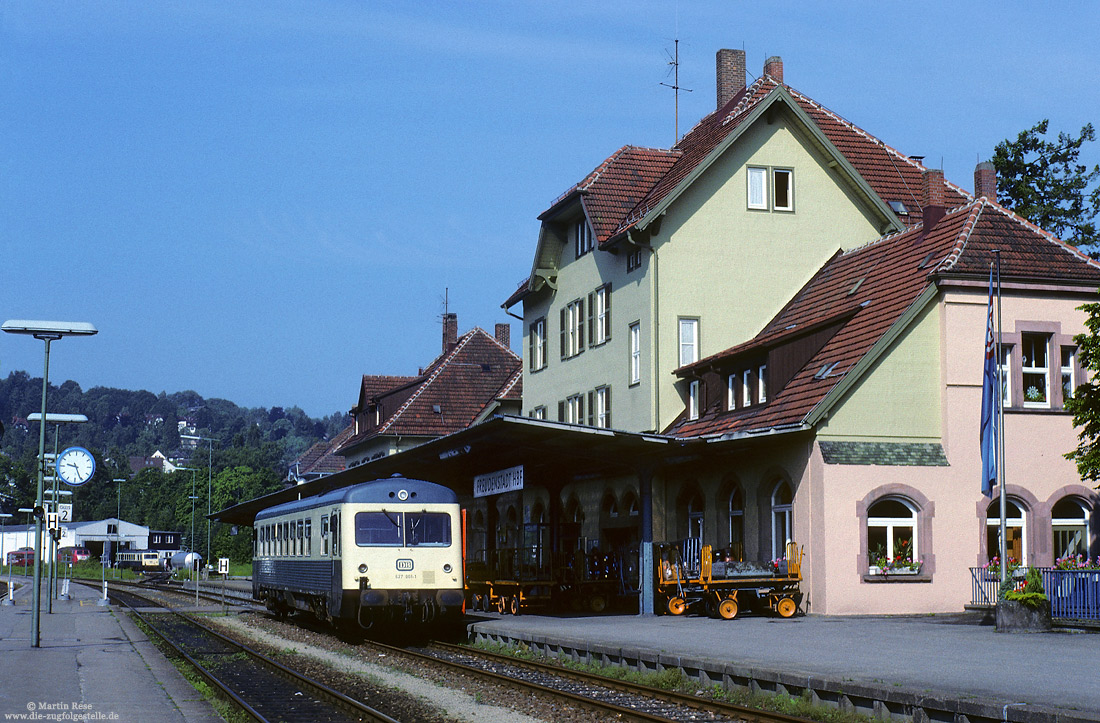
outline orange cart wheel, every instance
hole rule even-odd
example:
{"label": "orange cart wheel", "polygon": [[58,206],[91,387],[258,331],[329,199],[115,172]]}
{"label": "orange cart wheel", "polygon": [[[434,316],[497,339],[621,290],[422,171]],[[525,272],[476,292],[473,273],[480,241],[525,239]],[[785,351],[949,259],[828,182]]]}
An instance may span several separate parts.
{"label": "orange cart wheel", "polygon": [[786,597],[781,599],[780,599],[776,605],[776,610],[779,615],[784,618],[789,618],[793,616],[797,610],[797,606],[793,599]]}
{"label": "orange cart wheel", "polygon": [[521,607],[521,601],[518,595],[510,598],[508,607],[510,614],[515,615],[519,615]]}
{"label": "orange cart wheel", "polygon": [[673,615],[680,615],[684,613],[686,609],[686,602],[682,597],[674,596],[668,600],[668,611]]}
{"label": "orange cart wheel", "polygon": [[506,598],[503,596],[499,596],[495,601],[495,607],[496,611],[500,614],[504,614],[506,607]]}
{"label": "orange cart wheel", "polygon": [[731,620],[735,618],[738,613],[738,606],[737,601],[733,598],[725,598],[718,603],[718,614],[722,619]]}

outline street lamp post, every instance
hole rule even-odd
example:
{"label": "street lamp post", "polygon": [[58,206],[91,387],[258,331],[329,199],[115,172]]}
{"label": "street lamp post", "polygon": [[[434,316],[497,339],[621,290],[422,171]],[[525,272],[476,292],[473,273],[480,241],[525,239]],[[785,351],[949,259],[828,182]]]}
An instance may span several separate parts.
{"label": "street lamp post", "polygon": [[192,468],[178,467],[176,471],[192,471],[192,493],[189,498],[191,501],[191,530],[189,544],[192,556],[190,565],[195,589],[196,607],[198,607],[199,601],[199,591],[196,561],[194,557],[194,525],[195,503],[197,497],[195,494],[195,474],[196,470]]}
{"label": "street lamp post", "polygon": [[[59,449],[59,431],[62,424],[74,424],[87,423],[88,419],[84,414],[78,414],[45,413],[46,424],[53,424],[55,432],[54,458],[55,462]],[[57,572],[56,556],[57,548],[57,541],[51,536],[51,552],[48,577],[49,587],[47,596],[48,602],[47,613],[52,613],[52,602],[57,592],[56,576]],[[59,512],[59,494],[57,477],[55,473],[52,477],[53,512]],[[41,413],[36,412],[28,415],[28,422],[42,421]]]}
{"label": "street lamp post", "polygon": [[8,320],[0,328],[7,333],[28,335],[45,342],[45,351],[41,409],[42,421],[40,425],[38,458],[37,488],[35,514],[35,546],[32,619],[31,623],[32,631],[31,641],[32,647],[40,647],[41,555],[42,539],[45,436],[50,346],[52,342],[67,336],[90,336],[99,332],[92,324],[84,322],[66,322],[27,320]]}
{"label": "street lamp post", "polygon": [[121,484],[126,481],[126,478],[115,478],[111,481],[118,483],[118,487],[116,515],[116,526],[115,541],[112,545],[112,553],[115,559],[117,559],[117,548],[120,544],[121,506]]}
{"label": "street lamp post", "polygon": [[[4,548],[5,538],[4,527],[7,519],[12,517],[11,513],[0,513],[0,565],[7,562],[6,553]],[[11,567],[8,563],[8,591],[4,596],[2,601],[0,601],[0,605],[10,605],[11,575]]]}
{"label": "street lamp post", "polygon": [[218,439],[195,435],[178,435],[184,439],[189,439],[199,441],[208,441],[208,491],[207,500],[208,504],[207,515],[207,536],[206,557],[204,561],[207,565],[211,559],[211,523],[210,516],[211,512],[212,480],[212,443]]}

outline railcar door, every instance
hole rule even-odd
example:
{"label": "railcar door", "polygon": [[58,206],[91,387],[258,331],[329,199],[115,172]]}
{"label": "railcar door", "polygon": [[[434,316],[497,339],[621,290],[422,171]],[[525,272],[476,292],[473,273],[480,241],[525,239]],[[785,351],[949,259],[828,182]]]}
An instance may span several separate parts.
{"label": "railcar door", "polygon": [[341,561],[341,523],[339,509],[333,507],[326,516],[322,517],[322,554],[328,558],[330,569],[330,588],[328,604],[329,613],[334,619],[341,615],[344,588]]}

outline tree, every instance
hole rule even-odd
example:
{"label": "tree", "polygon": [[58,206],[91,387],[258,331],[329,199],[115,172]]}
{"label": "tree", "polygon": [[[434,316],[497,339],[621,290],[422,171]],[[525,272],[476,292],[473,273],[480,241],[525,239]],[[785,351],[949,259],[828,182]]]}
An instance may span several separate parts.
{"label": "tree", "polygon": [[1004,140],[996,146],[992,161],[997,171],[999,203],[1070,244],[1094,247],[1100,242],[1100,235],[1093,220],[1100,212],[1100,185],[1092,187],[1100,176],[1100,164],[1090,168],[1077,160],[1085,142],[1096,140],[1092,124],[1086,124],[1076,138],[1060,131],[1056,143],[1045,139],[1049,121],[1044,119],[1031,128],[1020,133],[1015,141]]}
{"label": "tree", "polygon": [[1083,305],[1079,307],[1089,315],[1085,323],[1088,333],[1074,336],[1078,347],[1079,361],[1083,369],[1088,371],[1089,380],[1077,387],[1070,398],[1065,401],[1065,408],[1073,414],[1073,424],[1078,430],[1078,448],[1064,455],[1076,462],[1078,471],[1082,478],[1094,481],[1100,480],[1100,385],[1097,381],[1100,376],[1100,302]]}

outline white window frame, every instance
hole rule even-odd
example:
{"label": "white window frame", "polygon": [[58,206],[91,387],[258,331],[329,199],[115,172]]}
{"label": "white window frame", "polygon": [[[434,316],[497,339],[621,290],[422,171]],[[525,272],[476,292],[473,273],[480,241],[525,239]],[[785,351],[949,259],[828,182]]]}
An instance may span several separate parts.
{"label": "white window frame", "polygon": [[531,338],[530,345],[531,359],[529,365],[530,371],[539,371],[547,367],[546,346],[546,318],[543,317],[536,320],[531,324],[530,331]]}
{"label": "white window frame", "polygon": [[[735,488],[730,493],[728,500],[728,538],[731,548],[735,543],[741,545],[743,552],[744,538],[744,494],[741,495],[741,507],[734,507],[735,498],[740,494],[740,488]],[[734,522],[737,521],[741,533],[735,541],[734,528]]]}
{"label": "white window frame", "polygon": [[[886,536],[886,556],[889,561],[895,557],[894,536],[895,528],[909,528],[910,535],[911,562],[919,563],[918,518],[919,512],[913,503],[907,499],[899,496],[889,496],[878,499],[868,507],[867,528],[864,532],[868,539],[868,553],[872,552],[870,545],[870,531],[871,527],[880,528],[885,528]],[[910,517],[870,517],[870,511],[875,505],[886,501],[893,501],[901,504],[910,511]]]}
{"label": "white window frame", "polygon": [[[1020,500],[1009,495],[1007,502],[1014,506],[1020,513],[1020,517],[1006,517],[1006,528],[1018,528],[1020,532],[1021,546],[1021,558],[1017,561],[1022,565],[1027,565],[1028,555],[1028,546],[1027,525],[1029,512]],[[994,528],[995,533],[999,534],[999,514],[990,516],[987,510],[987,528]],[[999,555],[999,546],[987,556],[990,558]],[[998,498],[991,506],[1000,506]]]}
{"label": "white window frame", "polygon": [[752,405],[751,382],[751,370],[746,369],[742,373],[742,382],[741,395],[742,407],[748,407]]}
{"label": "white window frame", "polygon": [[767,399],[766,384],[766,376],[767,364],[759,365],[757,377],[757,398],[759,403],[762,404],[766,403]]}
{"label": "white window frame", "polygon": [[[787,543],[791,541],[793,535],[792,531],[793,517],[793,503],[794,491],[786,481],[780,481],[773,489],[771,497],[772,529],[772,559],[782,559],[786,557]],[[785,484],[791,491],[792,503],[777,503],[778,494]],[[784,539],[779,541],[780,536]]]}
{"label": "white window frame", "polygon": [[546,420],[546,415],[547,409],[544,405],[540,405],[530,410],[529,414],[529,418],[540,420]]}
{"label": "white window frame", "polygon": [[[1028,408],[1051,408],[1050,355],[1049,348],[1050,336],[1045,334],[1024,332],[1021,336],[1021,386],[1023,397],[1023,407]],[[1042,392],[1044,397],[1043,401],[1028,401],[1028,394],[1029,386],[1025,378],[1029,376],[1042,380],[1043,388],[1037,391]],[[1036,354],[1038,350],[1042,350],[1042,367],[1037,363]],[[1029,351],[1032,357],[1029,364]]]}
{"label": "white window frame", "polygon": [[590,345],[595,346],[603,344],[611,339],[611,304],[610,300],[611,290],[609,283],[595,289],[594,299],[595,307],[592,311],[595,319],[595,324]]}
{"label": "white window frame", "polygon": [[727,378],[727,410],[731,411],[736,409],[736,392],[737,374],[729,374]]}
{"label": "white window frame", "polygon": [[748,209],[757,210],[768,210],[768,173],[766,167],[757,167],[749,166],[747,169],[747,205]]}
{"label": "white window frame", "polygon": [[[770,185],[772,208],[773,211],[787,212],[794,212],[794,192],[793,169],[787,168],[772,168],[770,175]],[[775,197],[775,190],[778,185],[776,181],[779,175],[785,175],[787,178],[787,204],[782,206],[779,205]]]}
{"label": "white window frame", "polygon": [[[1076,388],[1076,376],[1075,372],[1077,352],[1076,347],[1068,346],[1060,346],[1061,364],[1061,380],[1063,399],[1063,405],[1067,399],[1071,399]],[[1068,352],[1068,364],[1066,357]]]}
{"label": "white window frame", "polygon": [[573,424],[583,424],[583,394],[575,394],[566,398],[565,403],[565,422]]}
{"label": "white window frame", "polygon": [[586,218],[582,218],[574,225],[575,255],[577,259],[593,250],[594,243],[593,232]]}
{"label": "white window frame", "polygon": [[640,327],[640,321],[635,321],[629,325],[630,353],[629,367],[630,381],[630,385],[635,385],[640,383],[641,379],[641,350]]}
{"label": "white window frame", "polygon": [[678,321],[678,335],[679,366],[684,366],[699,360],[699,319],[681,317]]}
{"label": "white window frame", "polygon": [[[1065,550],[1061,550],[1057,544],[1057,539],[1059,531],[1074,533],[1082,543],[1085,556],[1089,550],[1089,523],[1090,513],[1088,508],[1079,499],[1071,498],[1067,500],[1078,508],[1080,516],[1071,518],[1059,517],[1052,517],[1051,521],[1052,527],[1052,549],[1055,559],[1061,559]],[[1056,507],[1067,499],[1063,498],[1054,503]]]}
{"label": "white window frame", "polygon": [[585,322],[583,311],[583,299],[577,299],[566,305],[566,358],[571,358],[580,354],[583,350],[583,333]]}
{"label": "white window frame", "polygon": [[694,380],[689,383],[688,392],[688,420],[695,420],[699,418],[700,414],[700,380]]}
{"label": "white window frame", "polygon": [[595,389],[595,408],[594,418],[595,426],[599,428],[611,428],[610,386],[602,386]]}
{"label": "white window frame", "polygon": [[1007,345],[1002,343],[1001,349],[1002,357],[1002,361],[1000,368],[1002,391],[1002,407],[1007,408],[1012,406],[1012,394],[1011,357],[1012,345]]}

